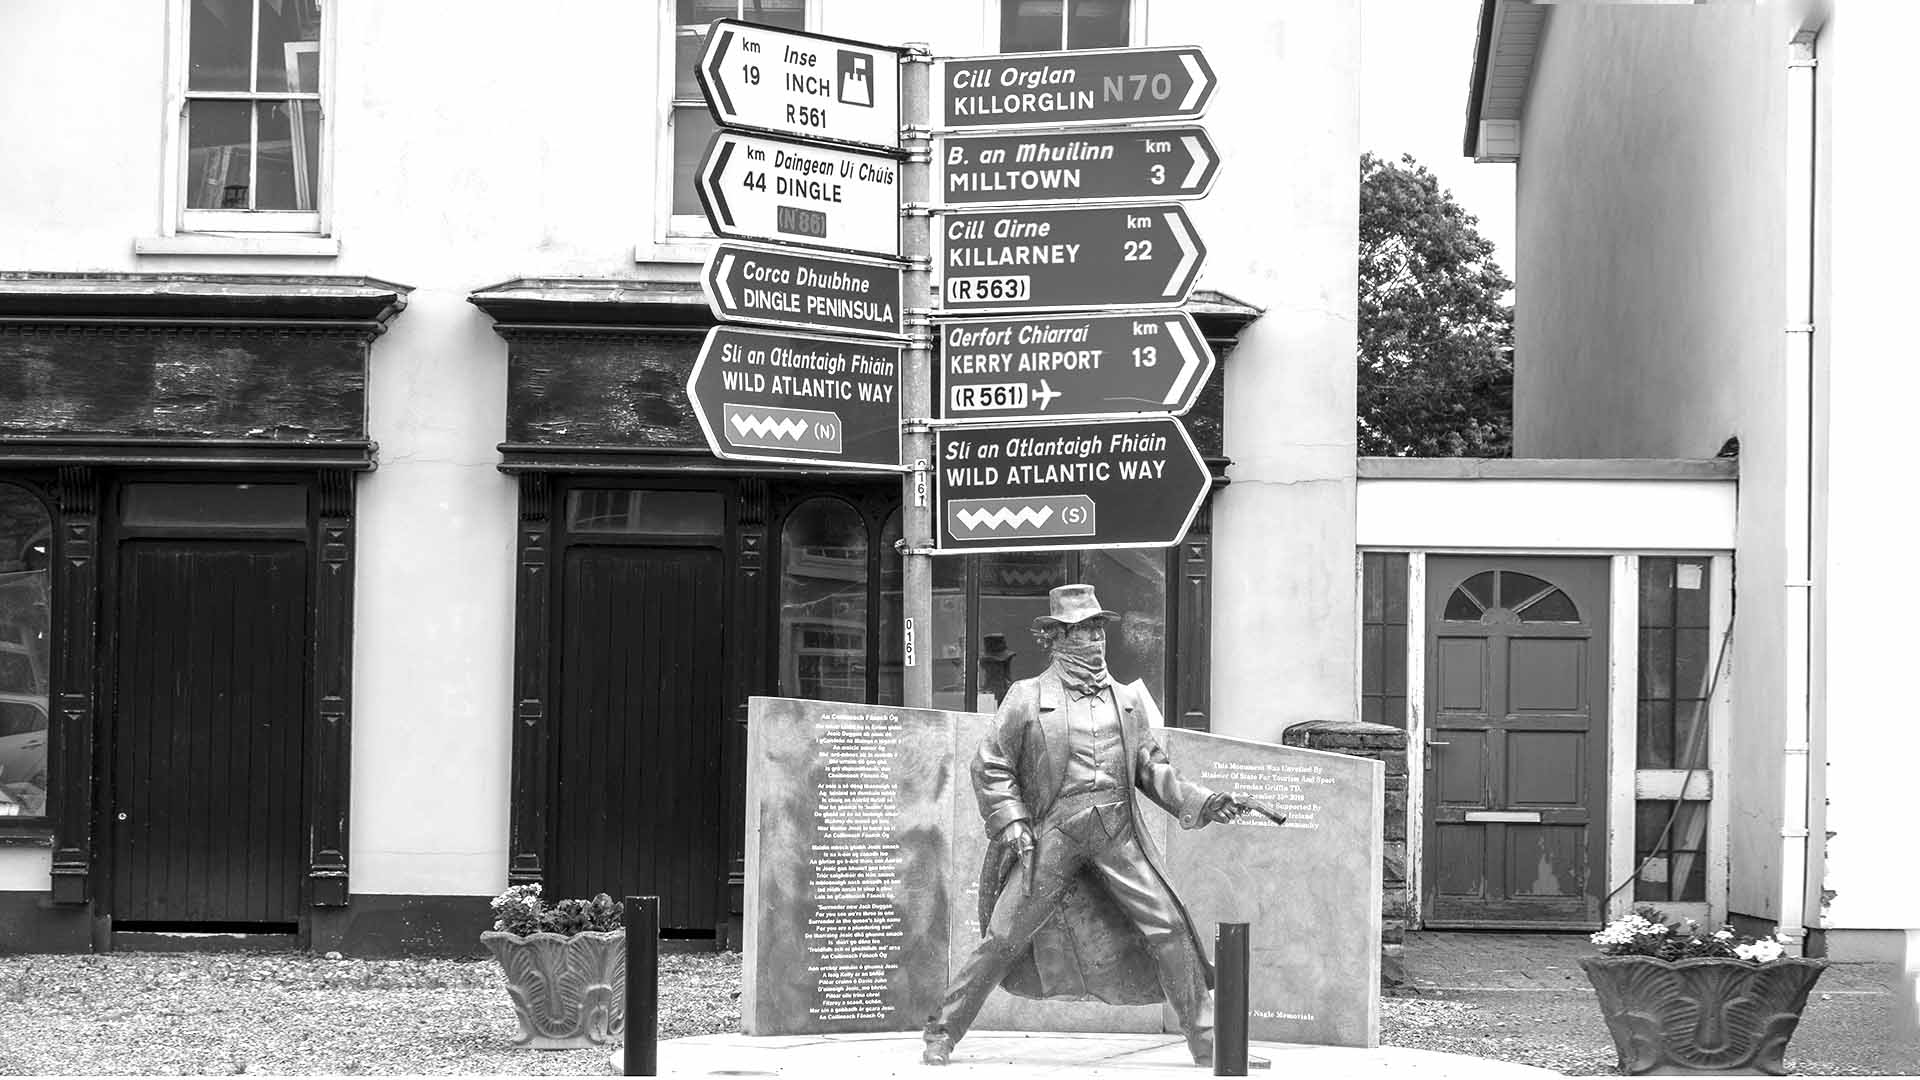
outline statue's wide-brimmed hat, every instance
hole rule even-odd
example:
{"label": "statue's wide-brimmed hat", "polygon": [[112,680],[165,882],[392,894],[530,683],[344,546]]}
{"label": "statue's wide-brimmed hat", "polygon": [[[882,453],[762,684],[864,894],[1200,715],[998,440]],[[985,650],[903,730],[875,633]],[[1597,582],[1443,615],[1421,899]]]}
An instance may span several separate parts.
{"label": "statue's wide-brimmed hat", "polygon": [[1033,625],[1037,629],[1058,625],[1075,625],[1095,618],[1117,620],[1122,617],[1117,613],[1102,608],[1091,585],[1071,584],[1053,588],[1049,594],[1049,614],[1035,618]]}

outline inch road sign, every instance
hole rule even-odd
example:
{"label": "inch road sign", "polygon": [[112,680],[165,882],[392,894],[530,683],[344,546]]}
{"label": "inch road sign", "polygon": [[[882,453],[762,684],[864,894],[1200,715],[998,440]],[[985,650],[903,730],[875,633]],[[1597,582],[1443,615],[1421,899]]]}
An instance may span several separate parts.
{"label": "inch road sign", "polygon": [[803,252],[723,243],[713,249],[701,279],[713,314],[722,320],[765,324],[828,332],[901,336],[903,329],[901,312],[902,274],[901,267]]}
{"label": "inch road sign", "polygon": [[935,417],[950,421],[1064,418],[1121,414],[1185,413],[1191,408],[1214,368],[1213,356],[1191,316],[1181,310],[1109,314],[1080,314],[1002,319],[969,319],[940,322],[940,381]]}
{"label": "inch road sign", "polygon": [[713,116],[722,125],[804,137],[896,149],[899,145],[899,66],[902,49],[724,19],[712,23],[696,76]]}
{"label": "inch road sign", "polygon": [[940,198],[945,205],[964,206],[1051,202],[1076,202],[1201,198],[1210,190],[1221,160],[1205,129],[1195,124],[1165,128],[1067,131],[1039,133],[943,136],[938,155],[941,169]]}
{"label": "inch road sign", "polygon": [[1211,475],[1179,419],[1164,417],[1051,424],[970,425],[936,430],[935,546],[938,552],[1042,550],[1052,548],[1162,547],[1180,543],[1211,486]]}
{"label": "inch road sign", "polygon": [[716,326],[709,332],[689,377],[688,395],[711,451],[721,459],[777,462],[842,467],[896,469],[900,467],[900,414],[901,344]]}
{"label": "inch road sign", "polygon": [[943,215],[938,224],[938,264],[942,275],[941,306],[946,311],[1040,311],[1058,309],[1173,306],[1185,302],[1207,254],[1183,209],[1177,203],[1127,206],[957,212]]}
{"label": "inch road sign", "polygon": [[895,159],[882,155],[720,130],[714,134],[697,174],[697,190],[710,225],[718,235],[740,239],[769,241],[890,257],[899,256],[899,165]]}
{"label": "inch road sign", "polygon": [[939,60],[935,78],[940,89],[939,124],[946,128],[996,128],[1193,119],[1203,115],[1217,80],[1198,47],[1169,47],[1008,54]]}

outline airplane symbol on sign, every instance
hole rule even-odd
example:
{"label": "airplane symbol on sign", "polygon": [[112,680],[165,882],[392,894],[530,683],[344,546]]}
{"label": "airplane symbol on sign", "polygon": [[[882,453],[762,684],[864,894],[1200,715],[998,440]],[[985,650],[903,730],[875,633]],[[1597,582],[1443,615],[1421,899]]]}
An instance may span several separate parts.
{"label": "airplane symbol on sign", "polygon": [[1040,389],[1034,394],[1034,399],[1038,402],[1038,406],[1041,411],[1045,411],[1052,400],[1063,395],[1060,391],[1052,390],[1047,380],[1042,378]]}

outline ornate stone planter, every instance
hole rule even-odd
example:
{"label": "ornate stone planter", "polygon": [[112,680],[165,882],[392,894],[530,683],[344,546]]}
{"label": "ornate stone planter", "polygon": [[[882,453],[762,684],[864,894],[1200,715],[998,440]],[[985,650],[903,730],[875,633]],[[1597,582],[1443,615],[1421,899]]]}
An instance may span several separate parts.
{"label": "ornate stone planter", "polygon": [[620,1039],[624,1033],[624,989],[626,953],[623,930],[583,932],[571,935],[542,932],[526,936],[490,930],[480,936],[502,968],[521,1028],[515,1044],[544,1050],[594,1048]]}
{"label": "ornate stone planter", "polygon": [[1728,958],[1699,958],[1671,961],[1642,956],[1581,957],[1580,962],[1597,992],[1603,1015],[1617,1048],[1619,1069],[1626,1074],[1682,1075],[1757,1072],[1784,1076],[1783,1052],[1798,1023],[1810,991],[1827,961],[1783,957],[1763,964]]}

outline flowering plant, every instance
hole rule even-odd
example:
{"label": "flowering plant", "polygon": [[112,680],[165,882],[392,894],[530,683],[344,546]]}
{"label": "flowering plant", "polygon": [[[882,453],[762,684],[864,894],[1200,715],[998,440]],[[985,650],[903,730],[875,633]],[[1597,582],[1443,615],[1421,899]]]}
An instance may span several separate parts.
{"label": "flowering plant", "polygon": [[603,891],[591,900],[561,900],[549,907],[542,904],[540,884],[536,884],[512,886],[491,901],[491,909],[495,918],[493,929],[524,937],[540,931],[568,935],[591,931],[615,931],[623,927],[621,906]]}
{"label": "flowering plant", "polygon": [[1691,919],[1669,924],[1660,911],[1642,905],[1625,917],[1614,921],[1589,938],[1607,956],[1641,955],[1672,961],[1700,957],[1734,958],[1759,963],[1771,961],[1784,955],[1786,946],[1773,935],[1757,938],[1738,934],[1729,926],[1710,934],[1703,934],[1698,923]]}

